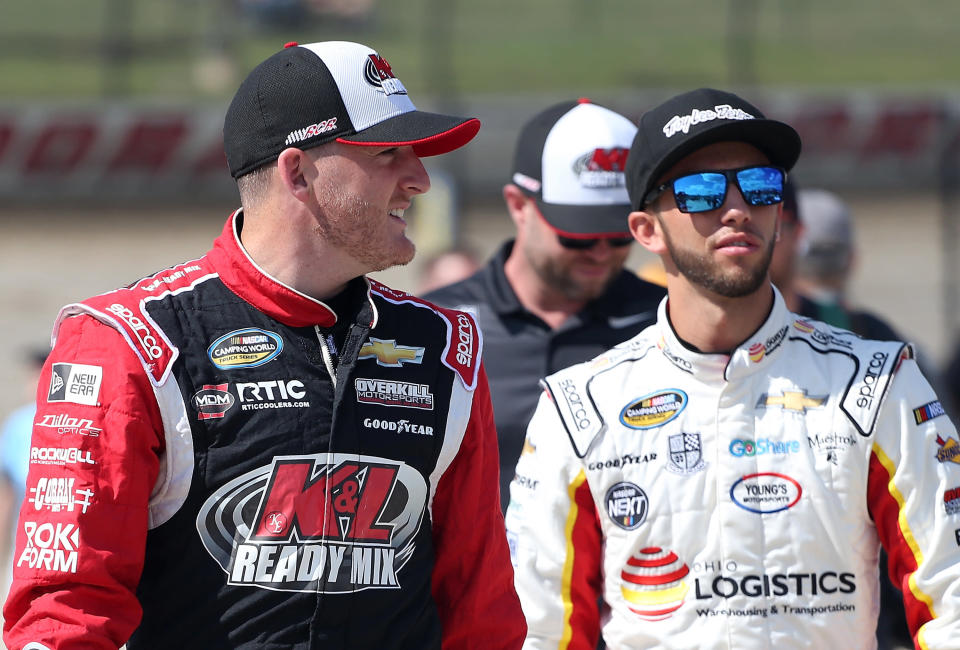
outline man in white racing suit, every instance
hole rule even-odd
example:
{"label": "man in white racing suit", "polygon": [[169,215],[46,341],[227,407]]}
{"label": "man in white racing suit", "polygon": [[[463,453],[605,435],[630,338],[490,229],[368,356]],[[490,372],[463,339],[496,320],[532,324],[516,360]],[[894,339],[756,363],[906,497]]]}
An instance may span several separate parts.
{"label": "man in white racing suit", "polygon": [[668,278],[668,296],[660,305],[657,324],[599,357],[548,377],[512,482],[507,524],[517,588],[529,628],[525,648],[595,648],[600,634],[609,648],[874,648],[878,608],[877,559],[881,543],[888,552],[892,581],[902,589],[909,626],[916,648],[960,648],[960,439],[905,343],[871,341],[792,314],[769,281],[768,268],[780,216],[783,178],[799,157],[800,139],[789,125],[767,119],[753,106],[731,93],[704,88],[674,97],[644,115],[627,161],[631,232],[643,246],[662,257]]}

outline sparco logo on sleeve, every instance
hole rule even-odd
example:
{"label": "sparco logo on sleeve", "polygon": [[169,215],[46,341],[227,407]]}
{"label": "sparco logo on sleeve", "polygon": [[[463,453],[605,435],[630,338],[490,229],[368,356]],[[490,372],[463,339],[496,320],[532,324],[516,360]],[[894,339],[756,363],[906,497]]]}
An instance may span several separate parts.
{"label": "sparco logo on sleeve", "polygon": [[315,592],[335,594],[371,589],[400,589],[403,568],[415,551],[415,537],[421,525],[428,494],[426,481],[416,470],[405,464],[382,458],[342,454],[319,454],[275,458],[272,464],[251,471],[226,484],[210,496],[198,514],[197,527],[205,547],[226,573],[229,584],[283,591]]}
{"label": "sparco logo on sleeve", "polygon": [[51,378],[47,399],[48,402],[68,402],[86,405],[97,405],[102,378],[102,367],[82,364],[64,363],[53,363]]}

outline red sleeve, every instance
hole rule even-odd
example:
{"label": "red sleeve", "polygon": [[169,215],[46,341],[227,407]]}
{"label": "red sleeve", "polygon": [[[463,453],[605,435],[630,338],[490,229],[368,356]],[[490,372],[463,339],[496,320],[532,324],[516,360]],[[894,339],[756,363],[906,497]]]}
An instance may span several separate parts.
{"label": "red sleeve", "polygon": [[515,589],[499,495],[499,458],[493,415],[485,369],[481,366],[470,418],[459,452],[438,483],[433,503],[433,538],[436,557],[432,582],[433,597],[438,607],[443,628],[442,646],[445,650],[465,648],[502,649],[520,647],[526,634],[526,625]]}
{"label": "red sleeve", "polygon": [[143,565],[147,528],[148,500],[157,477],[163,437],[160,414],[152,388],[140,362],[119,333],[89,316],[66,318],[39,380],[26,494],[18,522],[11,589],[4,608],[4,640],[9,648],[20,649],[33,641],[53,650],[119,648],[139,624],[142,612],[135,593]]}

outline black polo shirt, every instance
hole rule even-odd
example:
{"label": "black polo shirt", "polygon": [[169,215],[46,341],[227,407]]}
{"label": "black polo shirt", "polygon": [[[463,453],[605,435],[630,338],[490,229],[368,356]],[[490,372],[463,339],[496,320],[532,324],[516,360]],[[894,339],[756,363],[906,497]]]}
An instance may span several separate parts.
{"label": "black polo shirt", "polygon": [[643,281],[631,272],[622,271],[602,297],[589,303],[555,330],[523,307],[504,274],[504,265],[513,247],[512,240],[505,243],[484,267],[466,280],[435,290],[425,295],[426,299],[439,305],[461,309],[477,314],[483,335],[484,361],[489,380],[499,442],[501,502],[504,510],[509,502],[509,487],[524,441],[527,424],[532,416],[541,392],[539,379],[564,368],[590,359],[638,333],[656,320],[656,308],[666,292],[662,287]]}

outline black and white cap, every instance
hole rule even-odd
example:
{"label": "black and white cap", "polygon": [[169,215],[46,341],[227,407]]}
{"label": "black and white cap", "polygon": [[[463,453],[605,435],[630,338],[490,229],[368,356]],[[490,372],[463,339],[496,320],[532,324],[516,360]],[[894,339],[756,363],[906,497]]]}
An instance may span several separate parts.
{"label": "black and white cap", "polygon": [[584,99],[553,106],[536,115],[522,127],[515,152],[513,182],[536,200],[541,213],[553,230],[564,236],[617,237],[630,236],[628,225],[629,203],[624,174],[628,150],[636,132],[636,126],[624,116]]}
{"label": "black and white cap", "polygon": [[627,185],[633,210],[643,208],[645,198],[656,185],[661,176],[683,158],[697,150],[714,143],[728,141],[749,143],[761,150],[773,164],[787,170],[791,169],[798,159],[801,148],[801,139],[792,127],[782,122],[766,118],[759,109],[735,94],[710,88],[702,88],[678,95],[649,110],[641,117],[637,134],[632,146],[627,171]]}
{"label": "black and white cap", "polygon": [[447,153],[469,142],[479,130],[480,122],[475,118],[464,118],[419,111],[411,101],[403,84],[395,75],[389,63],[374,50],[362,44],[340,41],[331,41],[303,45],[291,43],[258,65],[241,84],[226,113],[223,132],[225,151],[231,175],[237,178],[275,160],[288,146],[303,149],[334,141],[363,146],[413,146],[415,153],[422,157]]}

